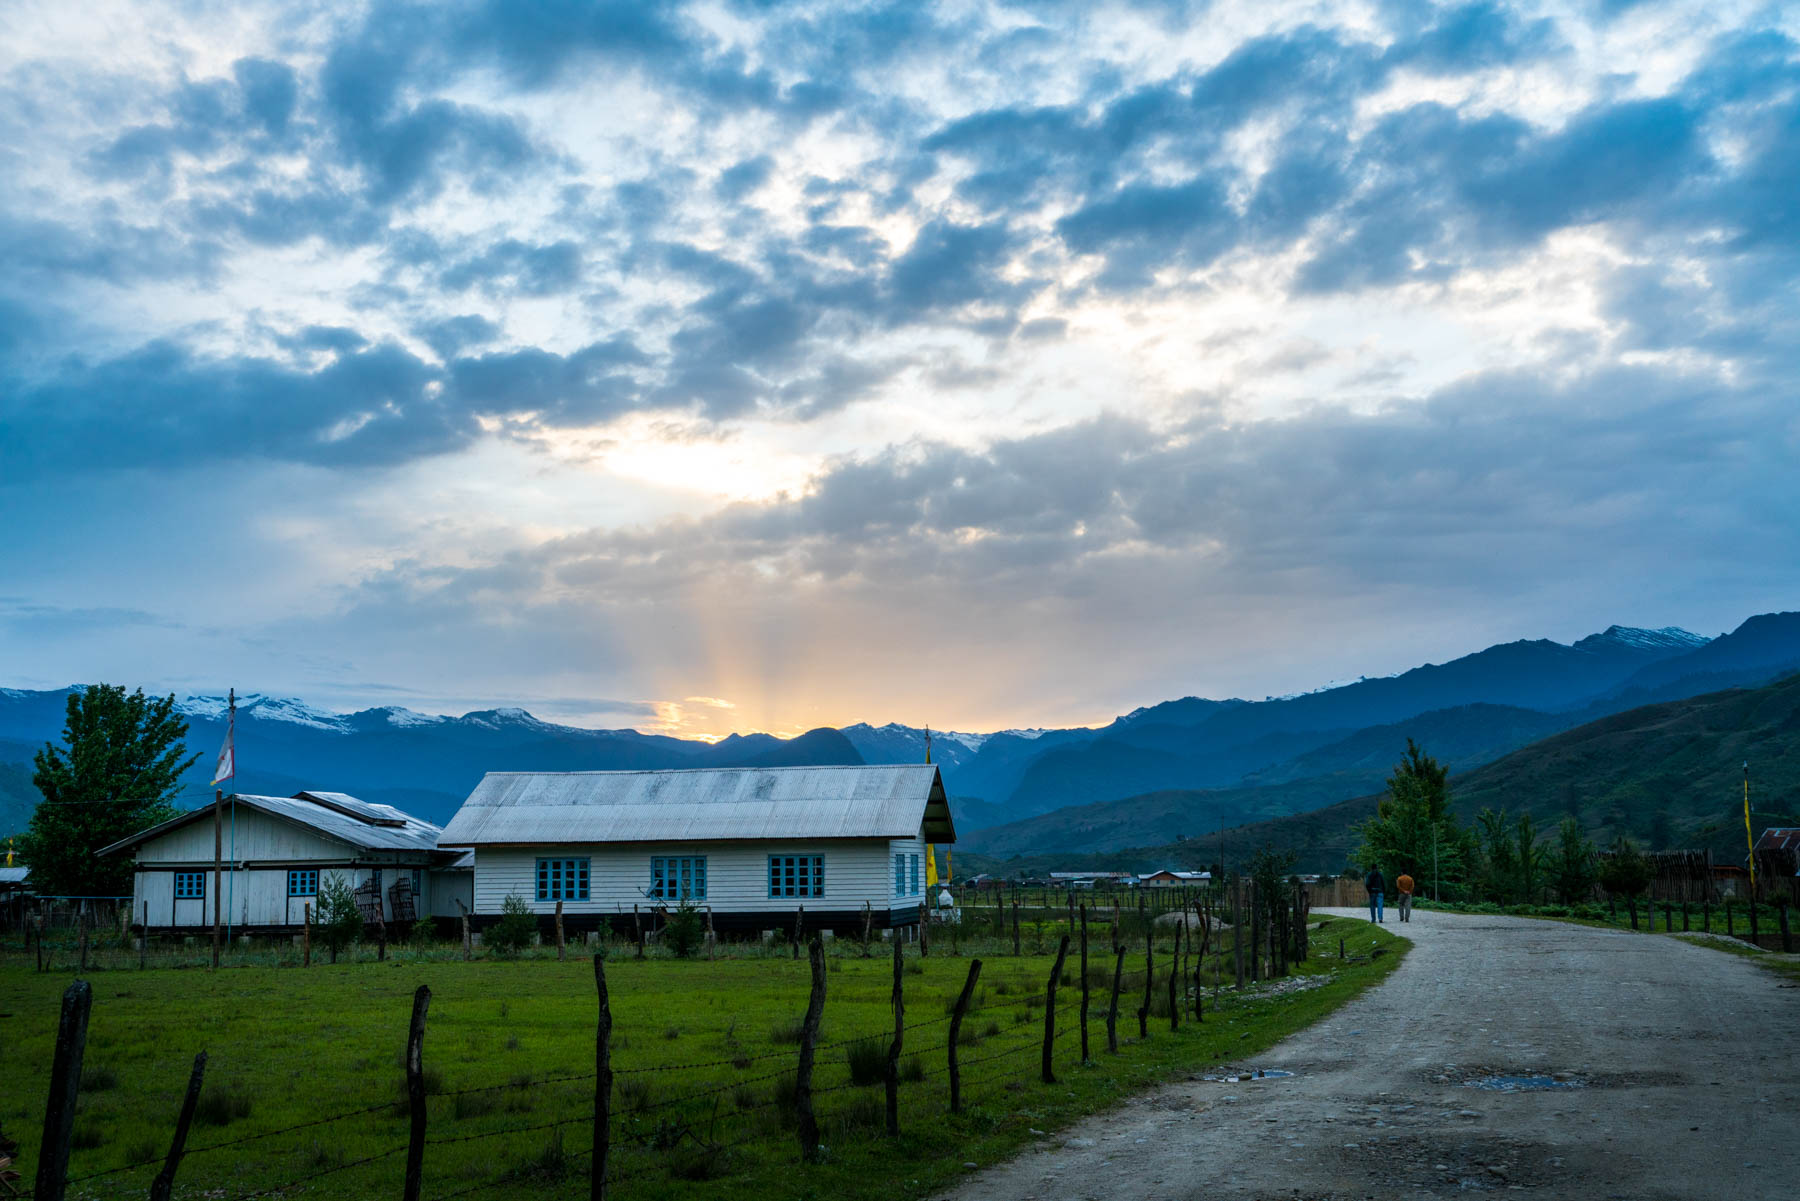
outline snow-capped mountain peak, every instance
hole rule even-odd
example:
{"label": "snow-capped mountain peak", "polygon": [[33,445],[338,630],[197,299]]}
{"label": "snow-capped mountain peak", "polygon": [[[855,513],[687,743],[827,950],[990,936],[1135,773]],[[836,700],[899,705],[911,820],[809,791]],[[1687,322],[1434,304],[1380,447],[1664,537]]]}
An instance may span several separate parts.
{"label": "snow-capped mountain peak", "polygon": [[1711,639],[1674,626],[1653,629],[1626,627],[1614,624],[1601,633],[1588,636],[1572,644],[1579,649],[1596,649],[1605,644],[1618,645],[1640,650],[1683,653],[1707,644]]}

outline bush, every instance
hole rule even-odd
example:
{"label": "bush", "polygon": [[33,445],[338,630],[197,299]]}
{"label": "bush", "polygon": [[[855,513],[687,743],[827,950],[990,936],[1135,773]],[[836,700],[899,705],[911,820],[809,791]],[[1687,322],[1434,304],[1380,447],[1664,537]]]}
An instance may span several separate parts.
{"label": "bush", "polygon": [[485,941],[502,955],[516,955],[532,942],[538,928],[537,917],[523,897],[516,893],[511,893],[503,900],[501,918],[487,933]]}
{"label": "bush", "polygon": [[317,901],[315,932],[319,940],[329,951],[332,961],[336,961],[339,952],[351,946],[362,936],[364,924],[350,885],[342,875],[332,872],[321,881]]}
{"label": "bush", "polygon": [[703,916],[689,898],[683,898],[677,908],[670,914],[663,933],[663,943],[679,958],[690,958],[703,944],[705,934]]}

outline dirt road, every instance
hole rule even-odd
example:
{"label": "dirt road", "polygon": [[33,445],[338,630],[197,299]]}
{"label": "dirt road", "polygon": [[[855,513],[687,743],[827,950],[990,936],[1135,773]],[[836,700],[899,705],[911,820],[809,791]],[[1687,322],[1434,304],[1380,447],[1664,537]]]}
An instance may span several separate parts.
{"label": "dirt road", "polygon": [[1412,937],[1415,947],[1387,982],[1246,1066],[1294,1072],[1292,1077],[1227,1083],[1197,1080],[1167,1087],[1043,1140],[1043,1147],[1008,1163],[973,1172],[951,1196],[959,1201],[1148,1201],[1155,1198],[1432,1198],[1517,1190],[1570,1198],[1776,1198],[1800,1192],[1800,990],[1738,957],[1664,938],[1523,919],[1421,912],[1404,926],[1389,912],[1388,929]]}

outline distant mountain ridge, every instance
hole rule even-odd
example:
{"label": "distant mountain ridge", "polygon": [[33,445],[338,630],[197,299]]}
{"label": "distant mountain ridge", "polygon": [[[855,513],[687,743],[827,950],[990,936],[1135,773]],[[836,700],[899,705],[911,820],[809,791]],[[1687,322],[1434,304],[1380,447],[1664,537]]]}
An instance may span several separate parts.
{"label": "distant mountain ridge", "polygon": [[[956,801],[959,831],[978,846],[982,829],[1006,830],[996,838],[1036,845],[1068,822],[1047,822],[1034,834],[1016,829],[1043,815],[1149,795],[1242,793],[1229,808],[1245,820],[1324,803],[1377,781],[1408,733],[1423,735],[1458,769],[1475,767],[1552,733],[1631,707],[1729,687],[1754,686],[1800,666],[1800,612],[1755,616],[1714,640],[1674,627],[1646,629],[1615,625],[1567,645],[1544,639],[1504,643],[1440,664],[1262,701],[1187,697],[1141,707],[1100,728],[930,732],[930,751]],[[894,723],[815,730],[794,739],[735,734],[715,744],[628,729],[600,730],[547,723],[521,707],[478,710],[452,718],[387,705],[339,715],[288,698],[250,693],[239,704],[239,788],[275,792],[328,786],[401,805],[428,817],[447,817],[486,770],[590,770],[797,763],[922,762],[926,731]],[[0,688],[0,763],[25,763],[8,746],[32,748],[59,737],[68,690],[34,691]],[[223,730],[224,697],[188,696],[177,703],[191,723],[190,747],[206,756],[188,780],[192,800],[206,793],[206,775]]]}

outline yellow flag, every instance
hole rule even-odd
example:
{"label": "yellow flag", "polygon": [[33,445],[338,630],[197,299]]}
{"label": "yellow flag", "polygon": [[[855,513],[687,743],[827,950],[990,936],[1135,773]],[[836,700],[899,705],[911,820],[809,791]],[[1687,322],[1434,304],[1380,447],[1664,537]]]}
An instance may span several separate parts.
{"label": "yellow flag", "polygon": [[936,870],[935,853],[933,846],[929,842],[926,846],[926,875],[925,882],[928,889],[935,887],[938,883],[938,875]]}
{"label": "yellow flag", "polygon": [[943,879],[943,883],[947,886],[951,883],[952,877],[952,849],[946,848],[946,867]]}
{"label": "yellow flag", "polygon": [[1744,806],[1745,822],[1751,895],[1754,900],[1756,893],[1756,867],[1754,855],[1754,844],[1750,804],[1747,760],[1744,764]]}

